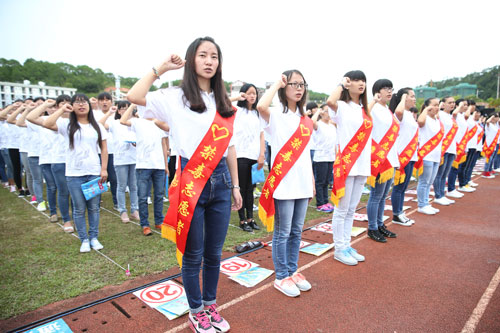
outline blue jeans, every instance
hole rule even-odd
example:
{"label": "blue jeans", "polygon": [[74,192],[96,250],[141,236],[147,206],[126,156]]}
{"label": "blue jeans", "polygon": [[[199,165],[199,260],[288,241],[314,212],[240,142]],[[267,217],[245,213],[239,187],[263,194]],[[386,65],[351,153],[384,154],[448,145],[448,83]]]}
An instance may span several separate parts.
{"label": "blue jeans", "polygon": [[471,151],[470,160],[469,159],[469,154],[468,154],[466,163],[467,163],[465,170],[465,184],[469,183],[471,180],[473,170],[476,164],[478,158],[481,152],[476,150],[469,150]]}
{"label": "blue jeans", "polygon": [[316,206],[321,206],[328,203],[329,198],[328,196],[329,192],[328,190],[329,178],[330,174],[333,174],[333,162],[313,162],[313,168],[315,180],[316,194]]}
{"label": "blue jeans", "polygon": [[308,198],[301,198],[303,199],[285,200],[274,199],[275,207],[275,211],[274,230],[272,244],[272,257],[276,273],[276,279],[280,280],[290,276],[297,271],[300,245],[302,230],[308,204]]}
{"label": "blue jeans", "polygon": [[493,169],[497,169],[500,168],[500,156],[498,155],[499,145],[497,145],[496,150],[497,152],[493,154],[491,158],[494,158],[493,167]]}
{"label": "blue jeans", "polygon": [[6,165],[6,170],[7,178],[9,179],[13,179],[13,166],[10,157],[8,149],[1,149],[0,151],[4,161]]}
{"label": "blue jeans", "polygon": [[[72,198],[72,200],[74,207],[73,216],[75,225],[77,229],[78,235],[81,241],[92,239],[98,237],[100,212],[99,211],[100,195],[95,196],[87,201],[84,196],[81,186],[82,184],[99,177],[95,175],[85,175],[87,176],[73,177],[67,176],[67,185]],[[87,211],[89,225],[88,234],[86,225],[85,214],[86,209]]]}
{"label": "blue jeans", "polygon": [[385,199],[387,196],[393,182],[393,178],[390,179],[383,183],[379,183],[378,180],[380,175],[378,175],[375,183],[375,187],[371,187],[370,191],[370,195],[367,204],[368,226],[369,230],[378,230],[379,227],[383,225],[383,219],[385,204]]}
{"label": "blue jeans", "polygon": [[4,161],[3,154],[0,154],[0,178],[3,183],[7,182],[8,180],[6,170],[6,162]]}
{"label": "blue jeans", "polygon": [[488,163],[485,163],[484,171],[487,172],[491,172],[493,169],[494,160],[497,159],[497,154],[499,147],[499,145],[497,144],[493,153]]}
{"label": "blue jeans", "polygon": [[445,153],[443,157],[443,163],[439,166],[437,174],[433,184],[434,185],[435,199],[439,199],[445,196],[445,190],[446,180],[450,172],[453,162],[457,155],[449,153]]}
{"label": "blue jeans", "polygon": [[418,180],[417,190],[418,206],[420,208],[429,205],[429,199],[430,187],[434,180],[436,176],[439,166],[439,162],[434,162],[423,160],[423,172],[420,176]]}
{"label": "blue jeans", "polygon": [[[183,282],[191,312],[195,313],[201,311],[206,306],[216,303],[216,298],[222,252],[231,214],[231,192],[232,180],[224,157],[216,167],[206,184],[200,196],[193,214],[187,239],[183,258],[182,273]],[[203,295],[200,286],[199,275],[203,260],[202,280],[203,286]],[[181,167],[184,168],[188,160],[182,157]]]}
{"label": "blue jeans", "polygon": [[411,179],[412,174],[415,162],[416,161],[411,161],[404,167],[405,174],[405,178],[404,182],[394,186],[391,195],[391,199],[393,211],[393,215],[399,215],[403,213],[404,196]]}
{"label": "blue jeans", "polygon": [[136,169],[138,193],[138,201],[140,221],[141,227],[148,227],[149,225],[148,216],[149,218],[147,199],[151,192],[151,187],[154,186],[154,193],[153,200],[155,225],[161,225],[163,222],[163,199],[165,188],[164,186],[166,173],[164,169]]}
{"label": "blue jeans", "polygon": [[51,168],[51,164],[44,164],[40,166],[42,171],[42,173],[46,183],[46,191],[48,203],[49,205],[50,215],[57,215],[56,192],[57,192],[56,188],[56,184]]}
{"label": "blue jeans", "polygon": [[40,203],[43,201],[43,187],[42,172],[41,167],[39,164],[39,157],[28,157],[28,160],[29,166],[33,180],[33,187],[34,193],[36,197],[37,202]]}
{"label": "blue jeans", "polygon": [[56,186],[57,190],[57,197],[59,209],[63,220],[63,222],[68,222],[71,220],[69,212],[69,192],[66,178],[65,173],[65,163],[57,163],[51,165],[51,169]]}
{"label": "blue jeans", "polygon": [[25,173],[25,182],[27,186],[28,190],[31,195],[34,195],[35,192],[33,188],[33,180],[29,164],[28,155],[27,157],[28,153],[26,152],[20,152],[20,159],[23,169],[24,167]]}
{"label": "blue jeans", "polygon": [[136,169],[136,164],[130,164],[128,165],[115,165],[115,170],[117,178],[117,195],[118,207],[121,214],[127,211],[126,206],[126,198],[125,191],[127,186],[129,187],[129,191],[131,207],[131,213],[139,210],[137,190]]}

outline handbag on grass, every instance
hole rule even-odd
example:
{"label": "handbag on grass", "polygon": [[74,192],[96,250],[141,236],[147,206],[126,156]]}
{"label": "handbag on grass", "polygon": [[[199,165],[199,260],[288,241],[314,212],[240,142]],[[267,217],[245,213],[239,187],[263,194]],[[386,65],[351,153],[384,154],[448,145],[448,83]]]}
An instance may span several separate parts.
{"label": "handbag on grass", "polygon": [[252,177],[252,184],[261,183],[265,182],[265,179],[264,168],[262,168],[259,170],[257,169],[258,163],[256,163],[252,165],[251,173]]}
{"label": "handbag on grass", "polygon": [[82,190],[86,200],[88,200],[108,190],[108,187],[106,182],[102,183],[100,182],[101,178],[102,177],[99,177],[81,185]]}

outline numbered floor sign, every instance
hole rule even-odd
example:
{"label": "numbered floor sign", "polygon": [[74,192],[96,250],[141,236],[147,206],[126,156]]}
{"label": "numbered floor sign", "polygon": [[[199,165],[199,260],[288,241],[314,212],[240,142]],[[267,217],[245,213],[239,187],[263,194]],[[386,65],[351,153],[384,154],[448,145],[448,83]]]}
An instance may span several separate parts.
{"label": "numbered floor sign", "polygon": [[132,293],[149,306],[157,310],[166,316],[170,320],[177,318],[189,310],[184,288],[180,285],[173,281],[167,281]]}
{"label": "numbered floor sign", "polygon": [[72,333],[72,331],[62,318],[57,320],[43,325],[42,325],[31,330],[25,333]]}
{"label": "numbered floor sign", "polygon": [[252,262],[242,258],[236,257],[234,258],[230,258],[225,260],[221,262],[221,265],[220,272],[225,274],[229,276],[233,276],[248,270],[251,268],[259,266],[258,264]]}
{"label": "numbered floor sign", "polygon": [[320,224],[319,224],[315,226],[310,230],[313,230],[318,231],[326,233],[333,234],[332,227],[331,223],[329,222],[325,222]]}

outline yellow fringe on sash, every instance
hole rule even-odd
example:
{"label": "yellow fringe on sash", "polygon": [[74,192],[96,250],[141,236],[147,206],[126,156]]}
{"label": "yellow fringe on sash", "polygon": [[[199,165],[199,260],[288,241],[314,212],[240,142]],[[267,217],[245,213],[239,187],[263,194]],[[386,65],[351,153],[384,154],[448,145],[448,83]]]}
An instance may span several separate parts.
{"label": "yellow fringe on sash", "polygon": [[176,249],[176,258],[180,267],[180,269],[181,267],[182,269],[183,255],[179,250],[180,249]]}
{"label": "yellow fringe on sash", "polygon": [[401,174],[401,172],[398,168],[395,173],[394,182],[394,184],[395,186],[405,182],[406,176],[405,174]]}
{"label": "yellow fringe on sash", "polygon": [[265,210],[261,205],[259,202],[259,207],[258,214],[261,221],[266,227],[268,232],[272,232],[274,229],[274,215],[270,216],[268,216]]}
{"label": "yellow fringe on sash", "polygon": [[453,160],[452,167],[456,168],[460,167],[458,166],[463,163],[463,161],[464,163],[466,159],[466,155],[462,156],[460,160],[457,163],[456,160],[454,162]]}
{"label": "yellow fringe on sash", "polygon": [[417,169],[415,167],[413,170],[413,175],[416,179],[417,178],[423,173],[423,166],[421,166],[421,167]]}
{"label": "yellow fringe on sash", "polygon": [[330,198],[332,202],[333,202],[336,207],[338,207],[339,200],[345,195],[345,187],[342,188],[336,191],[337,193],[337,195],[336,195],[332,192],[331,196]]}
{"label": "yellow fringe on sash", "polygon": [[[172,226],[163,224],[162,226],[161,233],[161,237],[171,241],[175,244],[176,244],[176,231]],[[182,267],[182,261],[183,255],[177,247],[176,249],[176,258],[180,267],[181,269]]]}
{"label": "yellow fringe on sash", "polygon": [[[391,168],[379,174],[379,176],[378,183],[381,184],[386,182],[393,177],[394,173],[394,168]],[[376,177],[374,176],[369,176],[367,179],[367,184],[371,186],[371,187],[375,187],[376,179]]]}
{"label": "yellow fringe on sash", "polygon": [[440,166],[444,163],[444,157],[445,156],[441,157]]}

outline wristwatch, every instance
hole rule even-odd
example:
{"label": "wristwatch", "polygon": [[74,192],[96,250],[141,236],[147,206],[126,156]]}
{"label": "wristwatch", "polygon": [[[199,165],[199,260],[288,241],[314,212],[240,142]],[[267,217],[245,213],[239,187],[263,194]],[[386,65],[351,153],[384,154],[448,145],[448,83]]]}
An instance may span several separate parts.
{"label": "wristwatch", "polygon": [[236,188],[239,189],[240,189],[240,186],[238,186],[232,185],[231,188],[232,189]]}

